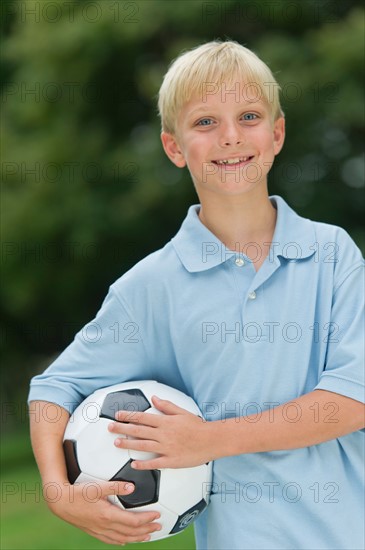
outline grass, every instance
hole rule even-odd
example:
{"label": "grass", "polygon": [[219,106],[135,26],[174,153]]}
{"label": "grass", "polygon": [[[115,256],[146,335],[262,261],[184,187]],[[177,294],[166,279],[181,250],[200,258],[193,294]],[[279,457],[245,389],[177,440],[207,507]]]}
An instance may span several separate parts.
{"label": "grass", "polygon": [[[120,547],[103,543],[59,519],[50,512],[42,499],[40,479],[37,468],[31,457],[31,452],[27,433],[5,438],[2,444],[2,471],[0,476],[2,493],[1,504],[1,528],[0,549],[5,550],[103,550]],[[125,546],[125,549],[142,550],[195,550],[193,527],[189,527],[182,533],[173,537],[159,541],[148,543],[137,543]]]}

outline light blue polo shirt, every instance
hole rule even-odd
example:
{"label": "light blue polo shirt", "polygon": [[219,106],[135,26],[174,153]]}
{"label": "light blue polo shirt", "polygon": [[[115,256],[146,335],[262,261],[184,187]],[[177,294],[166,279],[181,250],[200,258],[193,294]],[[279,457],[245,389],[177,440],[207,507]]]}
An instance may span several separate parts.
{"label": "light blue polo shirt", "polygon": [[[33,378],[29,398],[55,402],[72,412],[81,400],[98,388],[129,380],[154,379],[182,390],[194,398],[208,421],[256,414],[258,421],[262,412],[296,398],[317,388],[341,394],[364,402],[363,314],[364,294],[363,261],[360,251],[345,231],[337,227],[300,218],[278,195],[271,199],[278,212],[275,231],[269,253],[258,272],[245,254],[229,250],[198,220],[199,205],[191,206],[179,232],[166,246],[142,260],[113,284],[96,317],[77,334],[75,339],[44,373]],[[198,549],[297,550],[359,550],[364,548],[364,429],[343,437],[302,449],[239,455],[215,461],[211,503],[195,524]],[[330,402],[324,411],[313,405],[312,413],[319,423],[336,421],[336,409]],[[292,404],[284,412],[287,422],[297,422],[302,412]],[[250,255],[268,252],[251,243]]]}

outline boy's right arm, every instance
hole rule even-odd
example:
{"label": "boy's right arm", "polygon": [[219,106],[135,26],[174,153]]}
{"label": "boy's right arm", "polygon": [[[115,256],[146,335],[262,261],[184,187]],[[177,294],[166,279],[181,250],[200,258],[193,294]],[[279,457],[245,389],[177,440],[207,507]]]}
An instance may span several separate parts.
{"label": "boy's right arm", "polygon": [[41,474],[44,496],[48,506],[54,514],[100,540],[112,544],[122,544],[147,540],[150,533],[159,530],[159,524],[151,523],[159,517],[158,512],[130,512],[122,510],[107,500],[107,495],[126,494],[132,492],[126,489],[126,482],[102,482],[96,487],[93,495],[86,494],[85,484],[69,484],[63,450],[63,437],[70,415],[64,408],[52,403],[44,401],[30,401],[30,429],[33,451]]}

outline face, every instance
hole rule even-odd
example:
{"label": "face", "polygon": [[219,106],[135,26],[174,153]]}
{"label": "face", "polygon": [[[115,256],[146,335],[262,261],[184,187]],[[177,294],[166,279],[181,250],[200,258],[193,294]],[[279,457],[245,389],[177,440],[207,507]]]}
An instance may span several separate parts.
{"label": "face", "polygon": [[251,101],[239,96],[239,102],[235,93],[226,93],[223,97],[221,91],[207,96],[205,101],[195,97],[185,104],[180,113],[177,122],[178,133],[174,135],[163,132],[161,138],[166,153],[172,162],[179,167],[187,166],[197,191],[199,198],[208,197],[211,193],[223,195],[237,195],[246,193],[259,186],[267,186],[267,176],[275,157],[281,150],[285,134],[284,117],[273,122],[268,106],[263,100]]}

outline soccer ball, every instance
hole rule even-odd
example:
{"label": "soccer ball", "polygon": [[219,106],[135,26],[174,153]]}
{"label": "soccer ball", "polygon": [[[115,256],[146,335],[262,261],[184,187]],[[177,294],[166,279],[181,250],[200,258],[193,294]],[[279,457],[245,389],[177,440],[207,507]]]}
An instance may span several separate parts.
{"label": "soccer ball", "polygon": [[96,485],[100,480],[117,481],[129,481],[134,483],[136,489],[129,495],[112,495],[107,498],[120,508],[130,511],[158,511],[160,515],[159,522],[162,527],[161,531],[151,534],[151,540],[158,540],[180,532],[193,522],[196,518],[208,505],[212,474],[212,463],[189,468],[150,470],[139,471],[131,468],[131,462],[135,459],[150,459],[159,456],[153,453],[116,448],[114,444],[116,435],[108,431],[108,425],[118,410],[141,411],[159,415],[163,414],[152,406],[151,398],[154,394],[162,399],[166,399],[196,415],[202,416],[198,407],[190,397],[175,389],[155,381],[143,381],[122,383],[95,391],[79,405],[70,418],[65,431],[63,444],[69,481],[73,484],[77,482]]}

